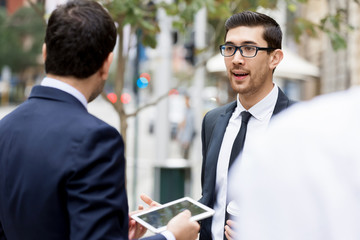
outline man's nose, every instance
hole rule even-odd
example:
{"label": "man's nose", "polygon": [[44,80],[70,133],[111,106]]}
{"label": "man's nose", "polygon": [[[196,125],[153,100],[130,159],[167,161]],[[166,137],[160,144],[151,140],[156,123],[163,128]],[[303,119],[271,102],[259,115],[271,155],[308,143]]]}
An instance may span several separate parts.
{"label": "man's nose", "polygon": [[237,50],[233,56],[233,61],[232,59],[233,64],[244,64],[244,58],[241,54],[240,49],[237,49]]}

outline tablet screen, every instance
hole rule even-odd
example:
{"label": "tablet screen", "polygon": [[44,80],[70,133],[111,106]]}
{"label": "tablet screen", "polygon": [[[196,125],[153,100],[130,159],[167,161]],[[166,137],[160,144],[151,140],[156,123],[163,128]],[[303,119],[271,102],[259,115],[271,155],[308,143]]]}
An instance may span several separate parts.
{"label": "tablet screen", "polygon": [[192,218],[194,220],[200,220],[204,218],[212,216],[214,212],[213,210],[187,197],[165,204],[157,209],[153,210],[150,210],[150,212],[137,214],[132,217],[136,220],[140,219],[140,223],[151,230],[155,232],[160,232],[166,229],[166,226],[171,219],[178,214],[183,211],[187,209],[191,212]]}
{"label": "tablet screen", "polygon": [[166,226],[169,221],[175,216],[179,213],[187,209],[191,212],[192,216],[200,214],[206,212],[205,210],[201,208],[187,200],[180,202],[173,205],[171,205],[165,208],[160,209],[156,211],[150,212],[144,215],[138,217],[141,219],[150,224],[156,228],[163,227],[161,226]]}

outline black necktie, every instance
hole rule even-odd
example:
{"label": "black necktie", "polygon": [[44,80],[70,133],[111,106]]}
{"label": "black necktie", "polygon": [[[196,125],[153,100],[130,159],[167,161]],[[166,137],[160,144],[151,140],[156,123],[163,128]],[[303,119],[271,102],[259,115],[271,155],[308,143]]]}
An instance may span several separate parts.
{"label": "black necktie", "polygon": [[[242,150],[243,148],[246,135],[247,127],[248,122],[251,116],[252,116],[251,113],[247,112],[248,111],[243,111],[242,113],[241,111],[242,121],[241,126],[239,131],[235,139],[233,144],[231,153],[230,158],[228,170],[231,166]],[[229,215],[226,210],[226,209],[228,202],[226,202],[225,209],[225,224],[226,226],[226,222],[229,218]],[[224,236],[224,240],[226,240],[225,234]]]}
{"label": "black necktie", "polygon": [[250,118],[252,116],[251,113],[247,112],[248,111],[243,111],[242,113],[241,111],[242,121],[241,126],[237,136],[236,136],[232,149],[229,164],[229,169],[243,148],[245,140],[247,128],[247,125]]}

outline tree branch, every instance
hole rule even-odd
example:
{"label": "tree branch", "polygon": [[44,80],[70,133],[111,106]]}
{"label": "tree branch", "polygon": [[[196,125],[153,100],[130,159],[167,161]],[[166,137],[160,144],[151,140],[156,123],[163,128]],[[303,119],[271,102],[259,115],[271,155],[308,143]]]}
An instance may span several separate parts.
{"label": "tree branch", "polygon": [[[139,112],[148,107],[156,105],[163,99],[169,96],[169,92],[166,92],[166,93],[160,96],[152,102],[151,102],[140,107],[136,109],[133,113],[127,114],[126,113],[126,117],[132,117],[136,116]],[[179,86],[174,87],[176,88],[171,88],[173,89],[177,89]]]}
{"label": "tree branch", "polygon": [[42,9],[38,7],[36,3],[32,2],[31,0],[27,0],[28,3],[41,18],[42,19],[44,24],[46,25],[46,22],[44,18],[45,12],[45,0],[43,0],[39,1],[42,7]]}

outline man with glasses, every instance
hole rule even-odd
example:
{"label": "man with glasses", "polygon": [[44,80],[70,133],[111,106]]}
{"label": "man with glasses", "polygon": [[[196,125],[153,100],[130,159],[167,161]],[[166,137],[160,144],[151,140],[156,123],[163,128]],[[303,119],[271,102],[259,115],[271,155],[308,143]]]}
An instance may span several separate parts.
{"label": "man with glasses", "polygon": [[202,185],[202,197],[199,201],[215,209],[215,215],[211,218],[206,219],[201,222],[200,240],[231,238],[233,221],[227,219],[226,208],[229,201],[227,197],[227,183],[228,171],[235,158],[242,152],[242,159],[246,159],[246,141],[250,141],[255,135],[265,131],[272,116],[285,109],[293,103],[285,95],[273,82],[273,72],[284,56],[281,49],[282,33],[279,24],[273,19],[266,15],[255,12],[246,11],[232,16],[225,22],[225,43],[220,46],[220,52],[223,56],[231,86],[237,94],[236,101],[215,109],[207,113],[203,120],[202,129],[202,149],[203,157],[201,181]]}

